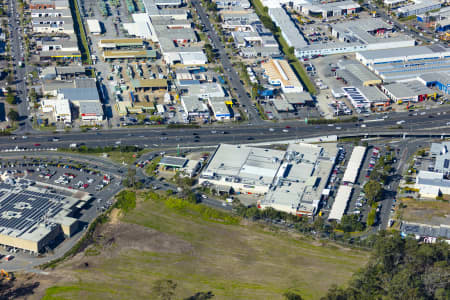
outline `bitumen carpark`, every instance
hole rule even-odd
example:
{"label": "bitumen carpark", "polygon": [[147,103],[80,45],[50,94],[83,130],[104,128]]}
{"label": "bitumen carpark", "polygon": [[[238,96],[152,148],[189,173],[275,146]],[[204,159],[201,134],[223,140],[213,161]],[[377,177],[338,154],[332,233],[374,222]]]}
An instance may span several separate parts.
{"label": "bitumen carpark", "polygon": [[[370,208],[367,203],[367,200],[363,192],[363,185],[370,179],[367,177],[370,168],[369,165],[376,164],[378,158],[372,154],[375,149],[379,149],[379,153],[378,157],[385,155],[386,151],[384,147],[379,147],[372,145],[368,145],[365,156],[359,171],[357,180],[355,184],[353,184],[353,191],[345,212],[346,215],[356,214],[359,215],[359,221],[366,222],[368,213],[370,212]],[[334,201],[338,187],[341,183],[342,178],[345,171],[353,149],[353,144],[346,143],[337,145],[343,149],[340,153],[336,165],[340,167],[334,169],[336,174],[332,176],[330,183],[332,192],[332,196],[323,208],[324,216],[328,216]]]}
{"label": "bitumen carpark", "polygon": [[53,186],[57,186],[69,189],[78,189],[92,194],[100,190],[106,186],[103,180],[110,181],[103,176],[109,177],[109,174],[104,173],[97,169],[97,170],[92,167],[83,169],[75,168],[81,164],[65,161],[49,161],[43,162],[28,160],[16,161],[18,160],[5,160],[0,163],[0,169],[4,171],[9,170],[22,173],[24,178]]}
{"label": "bitumen carpark", "polygon": [[[73,246],[86,228],[89,223],[92,222],[97,215],[112,205],[112,197],[122,188],[121,183],[121,177],[117,174],[109,174],[101,170],[99,166],[94,163],[90,164],[88,168],[81,169],[76,165],[87,165],[84,163],[70,159],[50,159],[29,157],[25,158],[16,157],[3,157],[0,161],[0,173],[9,172],[15,177],[28,179],[41,187],[47,188],[49,192],[54,192],[68,195],[77,190],[91,194],[92,198],[79,213],[78,219],[82,224],[80,231],[71,238],[66,240],[58,245],[48,253],[38,257],[17,249],[9,247],[0,248],[0,256],[14,254],[14,259],[7,262],[3,261],[3,267],[11,270],[18,269],[22,269],[25,265],[31,268],[36,265],[52,260],[62,255]],[[104,182],[105,176],[110,178],[109,185]],[[83,181],[83,184],[76,184]],[[101,184],[103,188],[98,188]],[[86,183],[88,186],[83,187]]]}

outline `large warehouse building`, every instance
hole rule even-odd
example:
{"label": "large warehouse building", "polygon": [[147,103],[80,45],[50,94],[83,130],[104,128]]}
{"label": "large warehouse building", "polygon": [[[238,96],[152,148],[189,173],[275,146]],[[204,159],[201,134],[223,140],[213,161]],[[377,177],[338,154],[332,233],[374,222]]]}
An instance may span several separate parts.
{"label": "large warehouse building", "polygon": [[411,61],[417,62],[426,60],[435,59],[441,59],[450,57],[450,48],[446,48],[437,44],[432,46],[405,47],[394,49],[384,49],[369,51],[360,52],[356,53],[356,59],[365,65],[372,69],[373,69],[375,65],[393,63],[399,63]]}
{"label": "large warehouse building", "polygon": [[303,87],[299,80],[297,76],[286,60],[278,60],[272,59],[265,63],[262,63],[262,67],[264,70],[264,76],[268,78],[271,85],[281,86],[282,91],[285,93],[298,93],[303,91]]}
{"label": "large warehouse building", "polygon": [[321,145],[302,144],[290,144],[287,150],[286,154],[279,171],[276,176],[272,187],[263,199],[259,204],[260,208],[271,207],[275,209],[293,214],[311,216],[317,213],[334,165],[336,156],[338,151],[335,144],[325,144]]}
{"label": "large warehouse building", "polygon": [[35,253],[43,252],[47,246],[51,245],[55,238],[62,234],[69,237],[73,235],[78,229],[79,224],[77,219],[70,216],[86,202],[85,201],[62,195],[50,193],[46,190],[33,186],[29,186],[25,188],[0,182],[0,244],[29,251]]}
{"label": "large warehouse building", "polygon": [[214,185],[217,189],[228,190],[232,189],[236,192],[264,195],[268,191],[279,168],[285,153],[284,151],[264,149],[260,148],[225,144],[218,145],[218,147],[199,178],[199,183],[208,182]]}
{"label": "large warehouse building", "polygon": [[299,215],[314,215],[317,211],[321,201],[323,192],[328,183],[338,150],[335,144],[324,144],[323,146],[299,143],[289,145],[287,151],[283,151],[235,145],[220,144],[205,168],[199,179],[200,184],[210,183],[216,191],[254,194],[265,197],[258,203],[260,208],[272,207],[278,210]]}
{"label": "large warehouse building", "polygon": [[317,55],[329,55],[334,54],[355,52],[368,51],[380,49],[388,49],[404,47],[411,47],[415,45],[415,40],[408,37],[398,32],[392,33],[392,26],[380,19],[366,19],[362,20],[356,20],[339,23],[332,25],[332,35],[339,41],[322,44],[313,44],[295,49],[295,53],[297,57],[309,57]]}

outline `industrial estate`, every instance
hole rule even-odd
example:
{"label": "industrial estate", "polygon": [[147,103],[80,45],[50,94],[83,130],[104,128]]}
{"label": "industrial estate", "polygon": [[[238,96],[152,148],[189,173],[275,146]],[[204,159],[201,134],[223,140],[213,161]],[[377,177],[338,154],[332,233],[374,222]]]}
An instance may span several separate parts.
{"label": "industrial estate", "polygon": [[[0,88],[0,256],[2,260],[0,279],[14,279],[13,272],[32,272],[76,257],[77,253],[102,253],[100,245],[109,220],[116,218],[120,227],[128,212],[139,209],[139,198],[178,201],[223,214],[322,241],[365,251],[374,245],[373,240],[390,233],[395,238],[438,247],[450,245],[450,7],[447,1],[401,0],[354,1],[278,0],[1,0],[0,5]],[[449,294],[449,284],[423,288],[412,299],[445,299]],[[388,294],[348,296],[341,299],[404,299]],[[297,299],[292,291],[283,295],[288,299]],[[119,243],[119,235],[110,239],[110,244]],[[164,289],[177,288],[166,281]],[[167,227],[155,225],[154,230]]]}

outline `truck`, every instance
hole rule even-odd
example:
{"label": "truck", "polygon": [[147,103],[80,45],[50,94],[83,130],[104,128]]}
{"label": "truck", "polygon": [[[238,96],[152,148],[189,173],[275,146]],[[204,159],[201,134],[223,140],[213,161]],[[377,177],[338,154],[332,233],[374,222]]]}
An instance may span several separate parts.
{"label": "truck", "polygon": [[5,261],[9,261],[13,259],[15,257],[11,255],[8,255],[3,258]]}
{"label": "truck", "polygon": [[75,143],[73,143],[69,145],[69,148],[76,148],[77,146],[77,144]]}

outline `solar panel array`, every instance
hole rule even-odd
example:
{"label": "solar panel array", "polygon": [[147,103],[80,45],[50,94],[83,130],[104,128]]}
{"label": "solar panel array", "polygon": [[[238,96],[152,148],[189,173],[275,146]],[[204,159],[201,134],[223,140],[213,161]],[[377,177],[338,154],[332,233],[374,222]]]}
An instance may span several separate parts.
{"label": "solar panel array", "polygon": [[[63,209],[64,201],[65,197],[60,195],[39,192],[28,190],[14,190],[14,187],[6,184],[0,184],[0,187],[8,190],[0,190],[0,233],[9,235],[12,234],[15,236],[19,237],[28,231],[35,228],[40,223],[44,222],[45,218],[53,217]],[[18,217],[10,216],[15,213],[16,213]],[[25,205],[21,205],[18,203],[25,203]]]}

